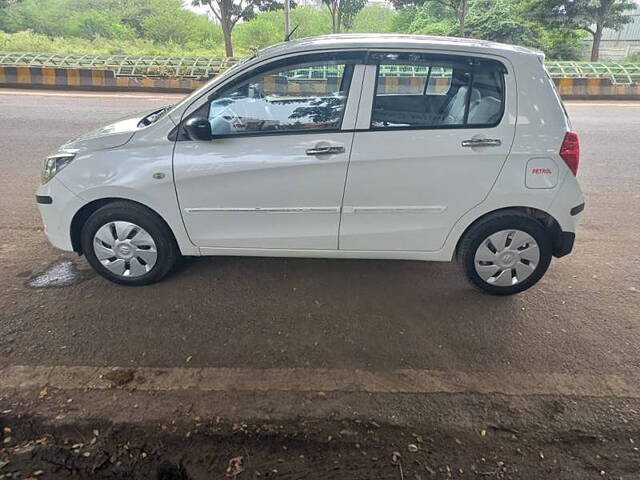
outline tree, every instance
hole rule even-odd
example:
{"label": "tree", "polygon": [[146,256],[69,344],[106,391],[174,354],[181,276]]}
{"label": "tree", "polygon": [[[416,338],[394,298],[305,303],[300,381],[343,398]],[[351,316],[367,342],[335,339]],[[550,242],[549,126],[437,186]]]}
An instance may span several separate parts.
{"label": "tree", "polygon": [[358,12],[364,8],[367,0],[321,0],[327,7],[331,15],[332,21],[332,33],[340,33],[342,27],[351,28],[354,20]]}
{"label": "tree", "polygon": [[469,10],[469,0],[391,0],[392,4],[397,8],[421,6],[431,2],[448,10],[455,16],[458,24],[458,36],[463,37],[466,35],[465,24],[467,14]]}
{"label": "tree", "polygon": [[517,0],[471,0],[466,22],[467,33],[470,37],[494,41],[528,46],[543,50],[548,57],[553,59],[574,60],[579,59],[581,42],[585,32],[560,26],[546,26],[530,18],[521,3]]}
{"label": "tree", "polygon": [[471,37],[500,42],[524,45],[531,45],[537,43],[537,26],[531,20],[524,18],[513,0],[472,0],[466,20],[466,30]]}
{"label": "tree", "polygon": [[227,57],[233,57],[232,32],[237,23],[241,20],[250,20],[255,16],[256,10],[267,11],[283,8],[283,4],[276,0],[192,0],[193,6],[203,5],[209,7],[215,17],[221,25],[222,29],[225,46],[225,53]]}
{"label": "tree", "polygon": [[7,8],[13,4],[16,3],[16,0],[0,0],[0,11],[6,8]]}
{"label": "tree", "polygon": [[593,39],[591,54],[591,61],[598,61],[602,36],[604,28],[619,29],[631,20],[628,11],[635,8],[632,0],[529,0],[527,4],[531,15],[547,26],[563,27],[570,29],[581,29],[592,35]]}
{"label": "tree", "polygon": [[367,5],[356,16],[351,31],[355,32],[372,33],[382,33],[392,31],[392,27],[394,20],[397,15],[396,11],[386,6],[378,5]]}

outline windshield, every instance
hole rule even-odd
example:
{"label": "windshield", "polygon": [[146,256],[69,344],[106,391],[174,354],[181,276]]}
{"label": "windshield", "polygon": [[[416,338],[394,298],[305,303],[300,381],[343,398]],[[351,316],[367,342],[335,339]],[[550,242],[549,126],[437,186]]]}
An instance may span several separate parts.
{"label": "windshield", "polygon": [[221,82],[229,76],[233,75],[244,67],[249,62],[257,57],[257,53],[248,57],[242,59],[226,70],[222,73],[216,76],[199,88],[195,90],[177,103],[170,107],[165,113],[169,112],[171,110],[177,109],[189,103],[194,99],[198,98],[214,84]]}

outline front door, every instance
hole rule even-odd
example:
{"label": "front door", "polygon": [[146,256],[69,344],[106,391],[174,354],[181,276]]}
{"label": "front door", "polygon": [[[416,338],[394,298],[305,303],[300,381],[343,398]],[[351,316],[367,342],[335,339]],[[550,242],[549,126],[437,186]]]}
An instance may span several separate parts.
{"label": "front door", "polygon": [[515,82],[504,63],[484,58],[447,55],[408,53],[373,53],[369,57],[374,65],[367,65],[344,200],[340,236],[340,249],[379,251],[436,251],[443,247],[447,235],[457,220],[487,196],[509,152],[515,132]]}
{"label": "front door", "polygon": [[[351,54],[326,54],[281,60],[256,69],[218,91],[191,115],[208,117],[214,137],[212,141],[177,140],[174,155],[174,172],[179,204],[191,240],[199,247],[274,249],[336,249],[341,205],[355,122],[356,104],[349,100],[354,94],[358,97],[364,69]],[[360,82],[351,81],[359,76]]]}

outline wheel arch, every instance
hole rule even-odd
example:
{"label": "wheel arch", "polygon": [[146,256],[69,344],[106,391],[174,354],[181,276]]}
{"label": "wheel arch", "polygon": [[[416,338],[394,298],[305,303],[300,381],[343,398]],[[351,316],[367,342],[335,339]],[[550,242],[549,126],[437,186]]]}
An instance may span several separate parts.
{"label": "wheel arch", "polygon": [[515,206],[517,207],[507,207],[493,210],[482,215],[470,223],[459,237],[457,241],[454,254],[457,258],[460,246],[470,229],[480,222],[499,214],[510,213],[516,213],[538,221],[549,233],[551,237],[553,248],[553,255],[558,257],[562,247],[562,230],[558,221],[549,213],[534,207]]}
{"label": "wheel arch", "polygon": [[177,241],[176,236],[171,227],[162,216],[158,212],[144,204],[127,198],[117,197],[108,197],[94,200],[89,202],[81,207],[76,213],[71,221],[70,230],[70,235],[73,251],[81,255],[83,254],[80,238],[83,226],[92,214],[102,207],[115,202],[125,202],[137,205],[149,211],[160,219],[168,229],[171,234],[176,245],[180,245]]}

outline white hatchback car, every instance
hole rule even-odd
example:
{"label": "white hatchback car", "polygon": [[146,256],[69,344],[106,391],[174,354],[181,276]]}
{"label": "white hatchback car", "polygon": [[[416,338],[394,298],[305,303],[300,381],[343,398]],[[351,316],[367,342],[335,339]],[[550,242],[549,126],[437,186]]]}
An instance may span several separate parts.
{"label": "white hatchback car", "polygon": [[329,35],[274,45],[239,63],[175,105],[109,125],[68,142],[46,160],[37,199],[50,243],[61,249],[81,253],[102,276],[121,284],[140,285],[157,281],[169,272],[178,256],[225,255],[398,259],[445,261],[457,259],[473,284],[493,294],[513,294],[529,288],[543,276],[552,258],[570,253],[584,200],[575,177],[579,160],[579,143],[551,79],[543,66],[543,54],[526,48],[467,39],[395,35]]}

